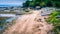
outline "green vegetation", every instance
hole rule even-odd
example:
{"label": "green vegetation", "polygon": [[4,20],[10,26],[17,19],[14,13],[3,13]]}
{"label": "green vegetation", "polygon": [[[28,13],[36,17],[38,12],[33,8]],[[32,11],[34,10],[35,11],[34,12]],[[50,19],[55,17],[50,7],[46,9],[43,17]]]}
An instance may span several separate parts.
{"label": "green vegetation", "polygon": [[53,24],[54,27],[53,30],[55,33],[56,34],[60,34],[59,31],[60,33],[60,11],[53,11],[52,14],[48,15],[51,16],[47,19],[46,20],[48,23]]}
{"label": "green vegetation", "polygon": [[27,0],[24,4],[23,2],[23,7],[34,7],[38,6],[43,7],[58,7],[59,9],[60,5],[60,0]]}

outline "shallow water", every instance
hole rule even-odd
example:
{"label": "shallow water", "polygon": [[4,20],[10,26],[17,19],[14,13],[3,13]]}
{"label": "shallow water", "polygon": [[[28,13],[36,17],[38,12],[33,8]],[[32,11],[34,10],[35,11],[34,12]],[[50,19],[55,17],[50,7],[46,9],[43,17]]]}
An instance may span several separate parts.
{"label": "shallow water", "polygon": [[0,17],[16,17],[16,15],[14,14],[0,14]]}

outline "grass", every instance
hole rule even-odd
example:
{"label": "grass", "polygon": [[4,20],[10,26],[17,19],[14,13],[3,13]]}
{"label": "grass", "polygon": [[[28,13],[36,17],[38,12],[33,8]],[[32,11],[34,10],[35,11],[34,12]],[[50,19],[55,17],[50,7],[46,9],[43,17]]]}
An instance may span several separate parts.
{"label": "grass", "polygon": [[53,24],[54,28],[53,27],[54,34],[60,34],[59,31],[60,33],[60,18],[56,18],[57,15],[60,15],[60,12],[56,11],[52,11],[53,13],[48,16],[51,16],[47,19],[46,20],[48,23]]}

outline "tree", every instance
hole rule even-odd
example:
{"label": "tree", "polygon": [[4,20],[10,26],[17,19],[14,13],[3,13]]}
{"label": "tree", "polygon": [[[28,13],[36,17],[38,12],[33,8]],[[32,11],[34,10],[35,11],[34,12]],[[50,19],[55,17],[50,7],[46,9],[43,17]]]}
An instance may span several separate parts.
{"label": "tree", "polygon": [[32,1],[28,0],[24,3],[23,2],[23,6],[26,7],[32,7],[36,6],[45,7],[43,6],[52,7],[60,7],[60,0],[30,0]]}

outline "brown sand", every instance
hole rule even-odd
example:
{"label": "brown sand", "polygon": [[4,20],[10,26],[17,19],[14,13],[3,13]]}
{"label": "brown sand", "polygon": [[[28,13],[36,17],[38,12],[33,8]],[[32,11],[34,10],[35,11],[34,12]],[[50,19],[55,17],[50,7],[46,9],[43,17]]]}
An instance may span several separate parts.
{"label": "brown sand", "polygon": [[[48,31],[52,30],[52,25],[46,23],[44,19],[44,17],[43,17],[40,15],[39,15],[41,11],[40,12],[38,11],[33,11],[33,13],[32,14],[24,15],[21,16],[17,19],[16,24],[15,24],[12,26],[7,29],[9,30],[4,30],[6,31],[2,34],[47,34]],[[40,21],[40,19],[41,19],[41,20]],[[41,21],[42,21],[42,22],[41,23]]]}

